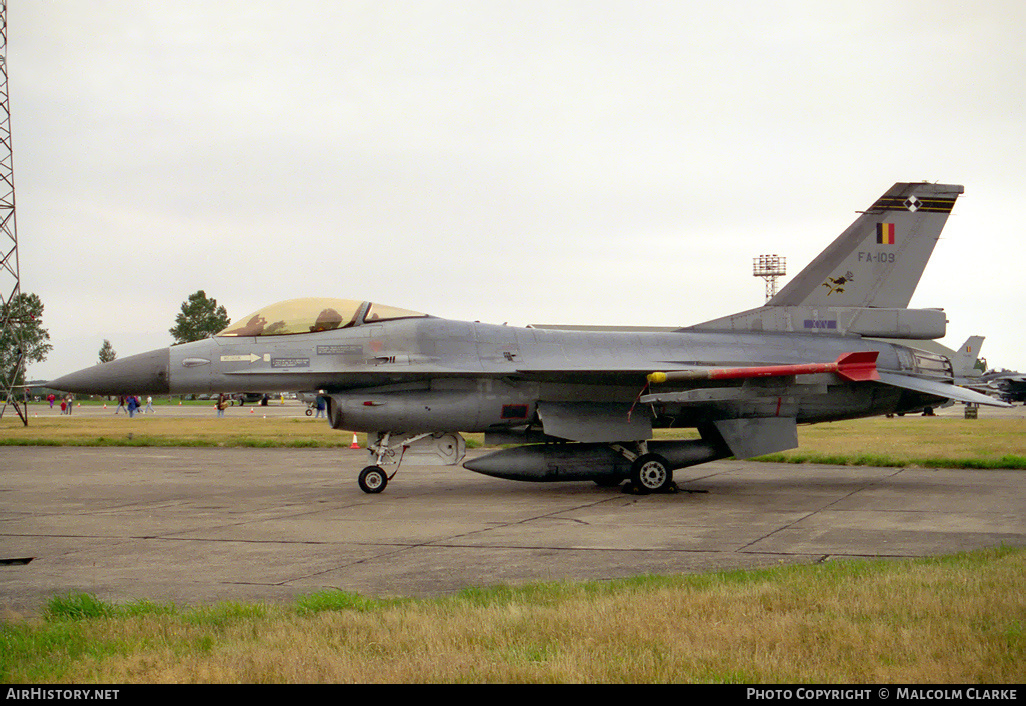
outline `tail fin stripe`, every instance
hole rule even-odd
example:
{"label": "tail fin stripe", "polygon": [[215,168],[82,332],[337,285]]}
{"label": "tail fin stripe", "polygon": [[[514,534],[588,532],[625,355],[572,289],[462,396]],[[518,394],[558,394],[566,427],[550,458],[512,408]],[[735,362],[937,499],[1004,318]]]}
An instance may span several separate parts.
{"label": "tail fin stripe", "polygon": [[954,206],[956,199],[922,197],[916,201],[914,208],[910,208],[907,197],[882,197],[868,210],[873,211],[887,211],[891,210],[904,211],[915,210],[942,213],[950,213]]}

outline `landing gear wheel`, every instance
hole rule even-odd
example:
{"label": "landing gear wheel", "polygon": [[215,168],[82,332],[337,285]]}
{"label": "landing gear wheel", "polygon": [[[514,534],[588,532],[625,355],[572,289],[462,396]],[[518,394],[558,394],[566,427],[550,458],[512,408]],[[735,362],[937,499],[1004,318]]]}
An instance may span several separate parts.
{"label": "landing gear wheel", "polygon": [[307,408],[305,412],[305,415],[308,416],[312,416],[313,412],[314,411],[310,408]]}
{"label": "landing gear wheel", "polygon": [[363,492],[370,494],[379,493],[384,490],[388,482],[388,478],[383,469],[377,466],[368,466],[359,474],[358,481],[359,486]]}
{"label": "landing gear wheel", "polygon": [[673,475],[666,459],[658,454],[650,453],[638,457],[631,465],[631,481],[640,493],[652,493],[666,491],[673,483]]}

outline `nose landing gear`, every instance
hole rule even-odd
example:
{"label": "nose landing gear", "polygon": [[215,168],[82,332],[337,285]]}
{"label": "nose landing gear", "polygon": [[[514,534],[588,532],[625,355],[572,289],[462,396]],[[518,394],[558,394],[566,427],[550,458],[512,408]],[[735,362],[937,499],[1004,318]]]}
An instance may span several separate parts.
{"label": "nose landing gear", "polygon": [[387,485],[389,478],[382,468],[378,466],[368,466],[361,471],[358,478],[358,484],[361,490],[366,493],[371,494],[379,493],[383,491]]}

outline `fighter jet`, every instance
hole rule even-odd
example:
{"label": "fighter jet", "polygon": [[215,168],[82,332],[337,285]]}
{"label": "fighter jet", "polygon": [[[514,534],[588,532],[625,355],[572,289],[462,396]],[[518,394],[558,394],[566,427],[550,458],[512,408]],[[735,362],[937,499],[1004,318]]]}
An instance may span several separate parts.
{"label": "fighter jet", "polygon": [[990,392],[1002,400],[1009,403],[1020,402],[1026,402],[1026,374],[1005,370],[999,371],[990,371],[980,376],[979,380],[988,387]]}
{"label": "fighter jet", "polygon": [[[671,490],[674,470],[730,456],[745,459],[798,446],[797,425],[920,410],[950,400],[1002,406],[1002,402],[955,385],[951,359],[892,341],[923,341],[944,337],[947,322],[942,309],[908,309],[908,304],[962,186],[924,183],[897,183],[856,218],[855,222],[764,306],[686,328],[618,330],[516,327],[452,320],[368,301],[341,299],[299,299],[274,304],[242,318],[211,338],[129,357],[67,375],[50,383],[53,388],[80,393],[111,394],[277,391],[315,392],[327,398],[329,425],[339,430],[367,432],[371,464],[359,474],[358,485],[367,493],[382,492],[402,462],[456,465],[465,457],[464,432],[483,432],[487,443],[516,445],[468,461],[464,467],[490,476],[523,481],[593,481],[601,485],[628,482],[640,493]],[[653,429],[696,428],[698,439],[653,441]]]}

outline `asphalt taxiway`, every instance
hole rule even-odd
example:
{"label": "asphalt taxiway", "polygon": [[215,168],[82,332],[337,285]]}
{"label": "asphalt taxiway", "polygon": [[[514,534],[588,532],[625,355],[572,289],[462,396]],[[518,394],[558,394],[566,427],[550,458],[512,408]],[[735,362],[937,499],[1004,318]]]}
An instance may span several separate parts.
{"label": "asphalt taxiway", "polygon": [[24,448],[0,448],[0,607],[24,614],[36,614],[51,596],[83,591],[112,602],[148,599],[186,605],[211,604],[222,600],[275,601],[333,588],[373,595],[431,596],[476,586],[546,580],[600,580],[646,573],[664,574],[872,557],[918,557],[1000,545],[1026,546],[1026,473],[1019,471],[900,469],[721,461],[676,472],[679,485],[693,491],[640,497],[586,483],[530,484],[491,479],[457,467],[404,466],[381,495],[365,495],[356,486],[356,475],[366,463],[366,452],[332,449]]}

